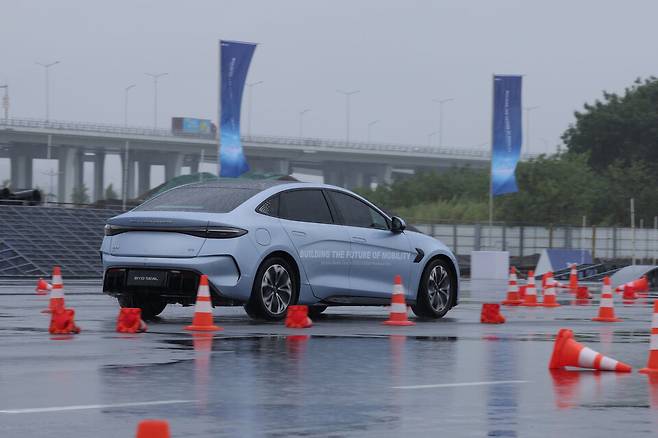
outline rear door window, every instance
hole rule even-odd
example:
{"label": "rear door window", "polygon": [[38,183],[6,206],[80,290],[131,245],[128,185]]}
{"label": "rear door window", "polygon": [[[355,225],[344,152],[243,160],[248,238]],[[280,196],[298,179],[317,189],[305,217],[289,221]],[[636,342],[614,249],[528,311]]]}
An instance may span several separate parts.
{"label": "rear door window", "polygon": [[304,189],[300,190],[292,190],[280,193],[279,198],[279,216],[284,219],[307,222],[324,223],[333,223],[331,212],[322,191],[317,189]]}

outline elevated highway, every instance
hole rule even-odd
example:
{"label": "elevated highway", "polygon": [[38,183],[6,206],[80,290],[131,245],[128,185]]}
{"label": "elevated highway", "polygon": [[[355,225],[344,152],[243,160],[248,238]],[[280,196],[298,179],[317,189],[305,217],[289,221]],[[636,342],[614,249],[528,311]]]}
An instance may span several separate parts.
{"label": "elevated highway", "polygon": [[[200,162],[217,162],[217,144],[216,139],[202,136],[174,135],[170,130],[75,122],[49,121],[34,119],[1,119],[0,124],[0,157],[10,158],[12,187],[17,189],[32,187],[32,159],[56,159],[59,163],[57,198],[59,202],[70,202],[73,189],[82,185],[85,162],[93,162],[94,184],[93,201],[103,196],[105,156],[115,154],[121,157],[124,179],[127,183],[127,196],[132,197],[149,189],[151,165],[164,165],[166,180],[178,176],[184,166],[188,166],[191,172],[197,172]],[[456,166],[484,167],[489,165],[490,153],[484,150],[453,149],[401,144],[344,142],[335,140],[254,135],[242,137],[245,150],[252,171],[282,173],[303,172],[322,175],[325,182],[342,186],[353,187],[389,182],[395,172],[411,173],[425,169],[444,169]]]}

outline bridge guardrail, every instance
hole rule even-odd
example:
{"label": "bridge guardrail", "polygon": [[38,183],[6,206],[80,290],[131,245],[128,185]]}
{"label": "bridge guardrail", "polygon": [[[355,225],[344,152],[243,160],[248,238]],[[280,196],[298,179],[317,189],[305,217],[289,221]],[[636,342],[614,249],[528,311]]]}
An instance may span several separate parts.
{"label": "bridge guardrail", "polygon": [[[331,139],[277,136],[250,135],[252,136],[242,136],[243,141],[254,144],[294,145],[304,147],[333,150],[349,150],[389,152],[417,153],[431,155],[442,155],[473,158],[480,158],[487,161],[490,157],[490,152],[484,149],[438,148],[428,146],[388,143],[348,142]],[[0,119],[0,130],[15,127],[75,131],[93,133],[105,133],[125,135],[177,138],[187,138],[193,140],[214,140],[214,137],[206,134],[188,134],[174,133],[169,129],[127,126],[99,123],[62,121],[27,118],[13,118],[9,119]],[[537,154],[523,154],[522,159],[529,159],[537,157]]]}

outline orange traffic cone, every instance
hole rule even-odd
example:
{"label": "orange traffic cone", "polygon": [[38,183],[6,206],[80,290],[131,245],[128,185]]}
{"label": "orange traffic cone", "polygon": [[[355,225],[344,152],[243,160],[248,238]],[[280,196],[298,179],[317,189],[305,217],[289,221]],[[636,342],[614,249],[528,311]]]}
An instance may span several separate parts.
{"label": "orange traffic cone", "polygon": [[170,438],[170,431],[168,422],[164,420],[142,420],[138,425],[136,436],[136,438]]}
{"label": "orange traffic cone", "polygon": [[542,307],[558,307],[561,305],[556,301],[555,286],[554,281],[551,273],[550,272],[547,281],[546,288],[544,289]]}
{"label": "orange traffic cone", "polygon": [[555,341],[553,353],[549,363],[549,369],[561,369],[565,367],[572,367],[587,368],[604,371],[629,372],[633,369],[628,365],[603,355],[575,341],[573,333],[571,329],[561,329],[558,333]]}
{"label": "orange traffic cone", "polygon": [[64,298],[63,280],[62,279],[61,270],[59,266],[54,266],[52,276],[52,288],[50,292],[49,307],[41,312],[44,313],[50,313],[57,309],[65,307]]}
{"label": "orange traffic cone", "polygon": [[308,316],[308,306],[304,305],[293,305],[288,307],[285,324],[289,328],[308,328],[312,326],[312,320]]}
{"label": "orange traffic cone", "polygon": [[525,297],[523,302],[520,306],[526,306],[533,307],[541,305],[537,301],[537,291],[535,285],[534,271],[529,271],[528,278],[526,288]]}
{"label": "orange traffic cone", "polygon": [[137,333],[146,332],[147,326],[145,322],[141,318],[141,308],[121,308],[117,320],[116,331],[120,333]]}
{"label": "orange traffic cone", "polygon": [[506,321],[505,317],[500,313],[500,304],[496,303],[483,303],[481,313],[481,323],[498,324],[505,323]]}
{"label": "orange traffic cone", "polygon": [[394,279],[394,283],[391,301],[390,312],[389,319],[382,324],[386,325],[399,326],[408,326],[415,325],[415,323],[407,319],[407,308],[402,284],[400,275],[396,275]]}
{"label": "orange traffic cone", "polygon": [[646,367],[641,369],[639,372],[644,373],[652,373],[650,374],[658,373],[658,300],[655,300],[651,326],[650,345],[649,357],[648,362]]}
{"label": "orange traffic cone", "polygon": [[578,290],[578,277],[577,273],[576,264],[572,264],[570,265],[569,286],[570,292],[575,294]]}
{"label": "orange traffic cone", "polygon": [[194,315],[192,325],[185,327],[185,330],[198,331],[211,331],[222,330],[222,328],[213,324],[213,320],[212,309],[209,291],[208,279],[207,275],[201,275],[198,289]]}
{"label": "orange traffic cone", "polygon": [[75,325],[74,319],[75,313],[73,309],[67,309],[60,307],[52,310],[51,320],[49,328],[49,333],[54,334],[76,334],[80,332],[80,328]]}
{"label": "orange traffic cone", "polygon": [[579,300],[587,300],[592,298],[592,296],[589,291],[588,287],[584,286],[577,286],[576,291],[576,299]]}
{"label": "orange traffic cone", "polygon": [[48,293],[48,291],[52,289],[52,286],[42,278],[39,278],[35,290],[39,295],[44,295]]}
{"label": "orange traffic cone", "polygon": [[522,303],[522,301],[519,297],[517,282],[516,268],[513,265],[510,269],[508,284],[508,288],[507,297],[502,303],[504,305],[518,305]]}
{"label": "orange traffic cone", "polygon": [[593,321],[606,322],[614,322],[623,321],[620,319],[615,317],[614,308],[614,303],[610,279],[607,275],[604,279],[604,284],[601,293],[600,304],[598,316],[592,319]]}
{"label": "orange traffic cone", "polygon": [[623,289],[623,292],[622,299],[628,301],[637,299],[635,283],[634,281],[633,284],[626,284]]}

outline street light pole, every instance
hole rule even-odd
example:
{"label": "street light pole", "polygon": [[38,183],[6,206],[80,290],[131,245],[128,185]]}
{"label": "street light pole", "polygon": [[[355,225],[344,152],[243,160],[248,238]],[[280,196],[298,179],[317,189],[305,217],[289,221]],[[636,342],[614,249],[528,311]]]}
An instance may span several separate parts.
{"label": "street light pole", "polygon": [[441,132],[437,131],[432,131],[434,132],[430,132],[427,137],[428,139],[428,147],[431,147],[431,141],[433,136],[438,134]]}
{"label": "street light pole", "polygon": [[538,106],[534,106],[530,107],[526,107],[524,108],[526,121],[526,127],[525,144],[524,144],[526,151],[526,153],[530,153],[530,112],[539,108],[541,108]]}
{"label": "street light pole", "polygon": [[4,88],[4,93],[3,102],[4,116],[5,122],[8,122],[9,116],[9,99],[8,90],[9,86],[7,85],[2,85],[0,88]]}
{"label": "street light pole", "polygon": [[439,127],[438,131],[439,137],[439,147],[442,148],[443,146],[443,131],[444,133],[443,124],[443,105],[448,102],[454,101],[456,99],[452,98],[448,98],[446,99],[433,99],[433,103],[434,102],[439,104]]}
{"label": "street light pole", "polygon": [[46,121],[48,121],[50,117],[50,113],[49,84],[50,84],[49,77],[49,72],[50,68],[60,63],[60,61],[56,61],[49,63],[44,63],[36,62],[36,64],[42,66],[45,71],[45,115]]}
{"label": "street light pole", "polygon": [[261,81],[263,80],[255,82],[246,84],[248,88],[248,119],[247,132],[247,136],[251,136],[252,113],[252,106],[253,88],[258,85],[263,83],[265,81]]}
{"label": "street light pole", "polygon": [[125,92],[124,97],[124,126],[128,125],[128,92],[136,86],[135,84],[131,84],[124,89]]}
{"label": "street light pole", "polygon": [[367,142],[370,143],[371,139],[371,132],[372,126],[373,126],[379,122],[379,120],[374,120],[370,122],[369,121],[367,128],[368,126],[367,135]]}
{"label": "street light pole", "polygon": [[153,79],[154,87],[154,125],[154,129],[157,129],[158,111],[158,79],[169,74],[167,73],[159,73],[155,74],[151,73],[144,73]]}
{"label": "street light pole", "polygon": [[305,114],[311,111],[311,110],[307,108],[299,112],[299,138],[303,138],[303,118]]}
{"label": "street light pole", "polygon": [[349,144],[350,140],[350,98],[351,96],[360,92],[360,90],[347,91],[335,90],[339,93],[344,95],[346,99],[346,144]]}

